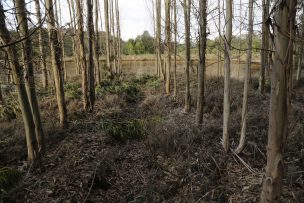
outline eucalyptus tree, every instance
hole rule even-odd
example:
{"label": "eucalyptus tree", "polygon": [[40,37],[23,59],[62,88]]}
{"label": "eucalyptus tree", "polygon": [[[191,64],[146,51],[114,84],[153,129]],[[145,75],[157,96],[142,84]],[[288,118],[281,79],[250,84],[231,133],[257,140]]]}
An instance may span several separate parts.
{"label": "eucalyptus tree", "polygon": [[248,41],[247,60],[246,69],[244,83],[243,102],[242,110],[241,123],[241,132],[240,141],[238,146],[236,150],[235,149],[236,153],[241,153],[245,145],[246,134],[247,126],[248,106],[248,94],[249,88],[250,76],[252,57],[252,51],[253,31],[253,14],[254,0],[249,0],[249,14],[248,33]]}
{"label": "eucalyptus tree", "polygon": [[119,4],[118,0],[115,0],[115,5],[116,15],[115,13],[116,19],[116,28],[117,44],[117,62],[118,72],[119,76],[121,74],[122,62],[122,54],[121,37],[120,20],[120,15]]}
{"label": "eucalyptus tree", "polygon": [[232,30],[232,21],[233,17],[232,8],[233,1],[231,0],[226,0],[226,20],[225,24],[226,30],[224,38],[225,52],[225,57],[224,78],[224,95],[223,116],[223,137],[222,141],[223,147],[225,152],[228,152],[229,148],[229,134],[230,112],[230,94],[231,84],[230,79],[231,59],[232,57],[231,52]]}
{"label": "eucalyptus tree", "polygon": [[267,22],[269,18],[270,13],[269,15],[270,0],[263,0],[262,2],[263,10],[263,14],[262,21],[263,19],[262,30],[262,41],[261,58],[261,62],[259,80],[259,90],[261,94],[263,94],[265,89],[265,71],[269,64],[268,59],[268,51],[270,47],[269,45],[269,41],[270,35],[268,26]]}
{"label": "eucalyptus tree", "polygon": [[174,85],[174,93],[173,95],[175,99],[177,96],[177,42],[178,44],[177,39],[177,34],[178,36],[177,29],[177,4],[176,0],[173,0],[174,18],[174,72],[173,77],[174,83],[173,81]]}
{"label": "eucalyptus tree", "polygon": [[162,63],[162,58],[161,53],[162,55],[161,48],[161,0],[156,0],[156,45],[157,63],[157,73],[159,77],[164,76],[164,73]]}
{"label": "eucalyptus tree", "polygon": [[186,67],[185,71],[186,81],[185,101],[184,111],[187,113],[190,112],[191,108],[191,104],[190,85],[190,75],[189,71],[191,62],[190,41],[190,22],[191,0],[184,0],[183,3],[184,14],[185,34],[185,47],[186,45],[185,60]]}
{"label": "eucalyptus tree", "polygon": [[[40,112],[37,97],[36,95],[35,80],[33,63],[32,50],[32,43],[30,38],[25,38],[22,42],[22,47],[23,63],[25,71],[25,75],[24,80],[26,88],[27,94],[30,104],[34,122],[36,139],[37,141],[39,150],[44,150],[44,134],[42,125]],[[15,4],[17,21],[19,29],[19,34],[21,38],[29,35],[28,20],[25,0],[15,0]]]}
{"label": "eucalyptus tree", "polygon": [[54,78],[55,83],[56,95],[58,106],[60,121],[60,126],[63,128],[69,127],[68,126],[67,110],[65,101],[64,84],[63,76],[62,69],[63,71],[61,60],[61,50],[60,45],[58,41],[58,30],[55,24],[54,7],[53,0],[45,0],[46,12],[46,14],[48,18],[47,25],[48,25],[49,39],[50,44],[51,60],[53,70]]}
{"label": "eucalyptus tree", "polygon": [[165,85],[166,93],[169,94],[170,94],[170,87],[171,73],[170,75],[171,67],[171,17],[170,13],[171,15],[170,9],[171,11],[171,0],[165,0],[165,29],[166,33],[165,37],[166,43],[166,81]]}
{"label": "eucalyptus tree", "polygon": [[77,28],[78,48],[79,48],[77,52],[79,56],[79,65],[80,65],[79,69],[81,69],[82,81],[83,104],[83,108],[87,111],[90,110],[89,92],[89,88],[88,79],[89,81],[88,74],[88,68],[86,60],[85,50],[84,39],[84,31],[83,12],[83,2],[79,0],[76,0],[77,16],[77,23],[78,27]]}
{"label": "eucalyptus tree", "polygon": [[89,37],[88,43],[89,51],[87,72],[88,88],[88,97],[89,105],[87,110],[92,111],[94,107],[95,97],[95,79],[94,72],[95,74],[94,67],[94,61],[93,56],[94,54],[93,45],[95,42],[94,37],[95,39],[94,32],[93,12],[93,7],[92,0],[87,0],[87,21],[88,39]]}
{"label": "eucalyptus tree", "polygon": [[[9,30],[7,29],[5,19],[6,19],[5,12],[4,7],[3,9],[2,1],[0,1],[0,38],[3,44],[6,45],[4,49],[7,52],[12,72],[13,81],[15,85],[18,97],[18,99],[22,115],[24,124],[26,142],[28,155],[28,161],[34,161],[38,153],[38,149],[36,140],[35,135],[35,126],[31,109],[31,107],[26,90],[24,82],[24,77],[21,65],[19,63],[17,48],[11,37]],[[11,44],[10,46],[7,44]]]}
{"label": "eucalyptus tree", "polygon": [[109,4],[108,0],[104,0],[104,12],[105,20],[104,18],[105,26],[106,42],[106,68],[110,75],[112,75],[110,56],[111,56],[110,47],[110,35],[109,18]]}
{"label": "eucalyptus tree", "polygon": [[206,32],[207,26],[207,11],[206,13],[207,7],[207,0],[201,0],[199,3],[199,24],[200,28],[199,35],[199,44],[200,42],[199,51],[199,58],[198,79],[198,85],[197,102],[196,121],[198,125],[202,124],[203,120],[203,115],[204,95],[205,76],[206,62],[205,63],[206,55],[206,48],[207,36]]}
{"label": "eucalyptus tree", "polygon": [[274,66],[271,75],[271,90],[270,101],[269,124],[267,154],[267,159],[266,172],[264,177],[261,195],[261,203],[276,202],[280,202],[280,198],[282,189],[283,175],[283,156],[284,146],[288,132],[288,77],[287,72],[292,64],[289,56],[288,55],[288,49],[294,49],[290,46],[293,33],[286,34],[286,31],[290,31],[290,27],[295,26],[293,19],[296,12],[297,0],[283,0],[277,2],[274,15],[274,19],[277,25],[274,28],[274,45],[275,49]]}
{"label": "eucalyptus tree", "polygon": [[101,82],[100,64],[99,62],[100,54],[100,46],[99,29],[98,23],[99,19],[99,2],[98,0],[94,0],[95,16],[95,26],[94,24],[95,30],[95,36],[93,46],[94,46],[94,50],[95,66],[95,72],[96,84],[99,86]]}
{"label": "eucalyptus tree", "polygon": [[[41,26],[38,30],[38,37],[39,49],[40,61],[40,65],[42,68],[43,78],[42,83],[43,81],[43,86],[46,90],[48,87],[48,74],[46,62],[46,58],[45,51],[43,43],[43,35],[42,28]],[[39,0],[35,0],[36,18],[38,24],[41,25],[42,21],[41,16],[41,10]]]}

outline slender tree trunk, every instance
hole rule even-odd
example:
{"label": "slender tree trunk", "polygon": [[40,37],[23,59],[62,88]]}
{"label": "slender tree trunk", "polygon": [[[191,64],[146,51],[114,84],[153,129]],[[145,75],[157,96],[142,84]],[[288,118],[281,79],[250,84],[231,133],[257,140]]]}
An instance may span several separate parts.
{"label": "slender tree trunk", "polygon": [[175,99],[177,96],[177,42],[178,44],[177,39],[177,5],[176,0],[174,0],[173,4],[174,10],[174,76],[173,74],[174,80],[174,95],[173,95]]}
{"label": "slender tree trunk", "polygon": [[83,10],[82,3],[80,0],[76,0],[78,28],[77,32],[78,40],[78,49],[80,68],[78,68],[82,70],[82,83],[83,103],[83,107],[86,111],[90,110],[89,92],[88,79],[89,79],[88,74],[88,70],[85,53],[84,40],[84,35],[83,26],[84,28],[83,21]]}
{"label": "slender tree trunk", "polygon": [[269,14],[270,0],[263,0],[263,15],[262,34],[262,42],[261,59],[261,63],[259,81],[259,92],[262,94],[264,94],[265,88],[265,72],[266,68],[268,65],[268,51],[267,51],[269,48],[269,30],[267,26],[267,21],[269,17]]}
{"label": "slender tree trunk", "polygon": [[184,12],[185,30],[185,36],[186,54],[185,60],[186,64],[186,73],[185,71],[186,77],[186,82],[185,101],[185,105],[184,110],[186,113],[190,112],[191,108],[191,104],[190,87],[190,75],[189,70],[191,62],[190,43],[190,18],[191,4],[191,0],[184,0]]}
{"label": "slender tree trunk", "polygon": [[171,21],[170,16],[171,4],[171,0],[167,0],[165,1],[165,5],[166,23],[166,86],[166,93],[169,94],[170,94],[170,87],[171,87],[170,83],[171,77],[170,79],[171,73],[170,75],[171,67]]}
{"label": "slender tree trunk", "polygon": [[[31,108],[34,122],[35,126],[35,132],[36,138],[38,145],[39,150],[44,150],[45,143],[44,140],[44,135],[38,102],[36,95],[35,82],[34,69],[33,64],[31,39],[27,38],[22,42],[23,50],[23,59],[25,70],[25,77],[24,77],[26,89]],[[17,19],[19,27],[20,36],[27,36],[29,33],[28,29],[26,9],[25,5],[26,5],[24,0],[15,0],[16,12]]]}
{"label": "slender tree trunk", "polygon": [[298,84],[301,78],[301,73],[303,68],[304,54],[303,48],[301,48],[299,52],[300,52],[299,54],[299,58],[297,68],[297,74],[296,78]]}
{"label": "slender tree trunk", "polygon": [[207,36],[206,38],[207,19],[206,21],[207,15],[206,11],[207,7],[207,0],[201,0],[199,5],[200,21],[199,19],[200,29],[200,35],[199,39],[200,43],[199,51],[200,55],[200,59],[198,71],[198,89],[197,102],[197,106],[196,119],[197,125],[201,125],[203,121],[203,113],[204,99],[205,71],[206,65],[205,65],[206,45]]}
{"label": "slender tree trunk", "polygon": [[54,8],[53,1],[51,0],[46,0],[46,11],[48,19],[48,26],[50,42],[51,56],[52,65],[55,84],[57,101],[58,105],[60,121],[60,125],[63,129],[68,127],[67,111],[65,100],[64,87],[63,76],[62,72],[63,70],[61,62],[61,53],[60,46],[58,40],[58,32],[56,26],[55,28]]}
{"label": "slender tree trunk", "polygon": [[[41,27],[38,31],[38,35],[40,60],[40,66],[42,67],[43,77],[43,85],[44,89],[47,89],[48,87],[48,73],[46,63],[46,58],[43,43],[43,36],[42,29]],[[36,15],[37,21],[39,25],[42,23],[41,16],[40,5],[39,0],[35,0]]]}
{"label": "slender tree trunk", "polygon": [[158,76],[164,78],[162,62],[161,51],[161,0],[156,0],[156,32],[157,40],[156,38],[157,47],[158,69]]}
{"label": "slender tree trunk", "polygon": [[115,0],[116,16],[116,21],[117,35],[116,33],[117,39],[117,59],[118,75],[122,74],[121,73],[122,64],[121,49],[121,37],[120,22],[120,18],[119,5],[118,0]]}
{"label": "slender tree trunk", "polygon": [[231,51],[232,29],[232,20],[233,16],[232,9],[232,0],[226,0],[226,21],[225,23],[226,31],[224,39],[225,47],[225,58],[224,79],[224,97],[223,118],[223,138],[222,142],[224,150],[227,153],[229,149],[229,134],[230,112],[230,93],[231,89],[230,80],[231,58],[232,58]]}
{"label": "slender tree trunk", "polygon": [[113,1],[115,0],[110,0],[110,22],[111,44],[110,49],[111,55],[111,59],[113,66],[113,70],[114,75],[117,75],[117,61],[116,48],[116,44],[115,27],[115,22],[114,9],[114,5]]}
{"label": "slender tree trunk", "polygon": [[250,78],[250,74],[252,57],[252,50],[253,30],[253,4],[253,0],[249,0],[249,15],[248,34],[248,42],[247,61],[247,66],[245,76],[244,84],[243,101],[242,113],[241,124],[241,131],[240,142],[236,150],[234,151],[239,154],[244,149],[246,136],[247,125],[247,121],[248,95]]}
{"label": "slender tree trunk", "polygon": [[95,69],[96,83],[99,87],[101,82],[100,66],[99,61],[100,51],[99,34],[98,22],[99,20],[99,14],[98,10],[99,10],[98,0],[94,0],[95,6],[95,32],[94,47],[95,66]]}
{"label": "slender tree trunk", "polygon": [[284,1],[280,1],[275,11],[275,21],[277,24],[274,29],[274,39],[275,53],[274,68],[272,69],[271,82],[270,108],[269,117],[268,145],[267,148],[267,160],[266,173],[264,177],[261,196],[261,203],[276,202],[280,202],[281,190],[282,190],[283,168],[283,156],[284,140],[286,139],[288,132],[288,107],[287,103],[288,91],[288,80],[286,72],[291,65],[288,55],[288,49],[292,49],[294,47],[290,47],[291,36],[287,34],[290,29],[292,19],[292,12],[296,12],[295,6],[296,4],[296,0]]}
{"label": "slender tree trunk", "polygon": [[221,28],[222,30],[221,25],[221,0],[218,0],[218,17],[219,15],[218,24],[218,28],[219,38],[217,54],[218,54],[218,64],[217,77],[219,77],[220,76],[221,68],[222,54],[221,56],[222,44],[222,39]]}
{"label": "slender tree trunk", "polygon": [[2,84],[0,81],[0,104],[3,104],[4,102],[4,101],[2,93]]}
{"label": "slender tree trunk", "polygon": [[88,61],[88,69],[87,67],[88,74],[87,72],[88,80],[89,92],[88,96],[89,104],[89,111],[92,111],[94,106],[95,100],[95,90],[94,63],[93,54],[94,56],[93,45],[95,40],[94,39],[94,31],[93,12],[93,7],[92,0],[87,0],[87,27],[89,40],[88,41],[89,52]]}
{"label": "slender tree trunk", "polygon": [[58,17],[59,31],[59,39],[61,46],[61,55],[62,53],[61,59],[62,57],[63,70],[64,80],[67,81],[67,74],[68,74],[67,72],[65,58],[65,50],[64,37],[65,35],[63,30],[61,26],[62,26],[62,20],[61,5],[61,1],[58,1],[58,11],[55,13],[58,13],[59,19]]}
{"label": "slender tree trunk", "polygon": [[[30,162],[34,161],[38,152],[37,145],[35,137],[35,131],[33,117],[25,86],[24,81],[23,73],[20,66],[16,47],[14,45],[10,46],[7,46],[5,49],[8,55],[8,56],[12,70],[13,79],[16,86],[16,90],[18,94],[18,98],[23,119],[25,131],[26,143],[27,143],[28,159]],[[0,38],[3,44],[7,44],[13,41],[7,28],[5,22],[5,18],[6,18],[1,0],[0,3]]]}
{"label": "slender tree trunk", "polygon": [[75,36],[76,30],[76,25],[75,21],[76,17],[75,14],[74,1],[68,0],[67,1],[68,3],[69,13],[71,21],[70,29],[72,30],[72,40],[73,54],[74,62],[76,69],[76,74],[80,74],[80,73],[79,66],[80,68],[78,56],[77,50],[78,51],[77,45],[77,41]]}
{"label": "slender tree trunk", "polygon": [[107,72],[108,70],[111,76],[112,76],[111,64],[110,57],[111,53],[110,52],[110,36],[109,19],[109,9],[108,0],[104,0],[104,7],[105,23],[106,40],[106,66]]}

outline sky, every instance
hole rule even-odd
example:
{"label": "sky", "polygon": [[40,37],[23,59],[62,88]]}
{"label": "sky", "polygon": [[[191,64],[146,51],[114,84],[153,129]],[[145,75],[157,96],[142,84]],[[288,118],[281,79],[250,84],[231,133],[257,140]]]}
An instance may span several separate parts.
{"label": "sky", "polygon": [[[152,0],[121,0],[119,1],[120,5],[121,24],[122,36],[123,40],[126,40],[130,38],[134,38],[140,34],[141,34],[146,30],[148,30],[150,34],[153,34],[153,29],[151,5]],[[149,5],[146,4],[151,4]]]}
{"label": "sky", "polygon": [[[153,29],[152,0],[119,0],[121,31],[122,39],[126,41],[131,38],[135,38],[146,30],[153,36]],[[234,3],[234,13],[233,34],[235,35],[239,34],[239,25],[242,25],[242,33],[247,32],[246,26],[241,24],[247,24],[247,6],[248,0],[240,0]],[[214,25],[218,24],[218,18],[217,1],[213,0],[208,0],[208,31],[210,32],[209,39],[218,36],[218,28]],[[67,0],[57,0],[61,3],[62,19],[62,25],[67,26],[71,21],[68,8]],[[261,9],[259,5],[261,5],[261,0],[257,0],[257,4],[255,6],[255,27],[255,31],[260,31],[261,13]],[[178,15],[178,30],[180,38],[179,41],[182,40],[184,24],[183,23],[183,12],[181,7],[179,4]],[[28,10],[32,13],[31,17],[32,21],[30,22],[35,22],[35,6],[32,0],[26,0]],[[194,16],[192,16],[192,31],[193,35],[197,34],[197,24]],[[101,12],[101,18],[103,22],[102,30],[104,30],[104,15],[103,0],[99,0]],[[14,23],[15,19],[12,15],[8,18],[7,22],[11,28],[16,27]],[[4,2],[4,7],[9,8],[13,7],[12,0],[0,0]],[[44,15],[44,0],[40,0],[42,15]],[[221,31],[225,29],[224,25],[224,14],[221,15],[222,21]],[[162,13],[162,17],[164,17],[164,10]],[[241,17],[240,19],[240,9],[241,7]],[[84,19],[85,17],[86,11],[84,11]],[[198,0],[194,1],[197,5]],[[165,7],[162,4],[162,9]]]}

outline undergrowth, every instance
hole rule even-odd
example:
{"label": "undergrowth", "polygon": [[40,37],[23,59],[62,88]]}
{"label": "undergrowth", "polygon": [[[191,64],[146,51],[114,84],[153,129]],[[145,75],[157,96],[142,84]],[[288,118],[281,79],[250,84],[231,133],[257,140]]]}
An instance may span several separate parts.
{"label": "undergrowth", "polygon": [[4,103],[0,103],[0,121],[9,121],[16,118],[18,113],[20,113],[20,109],[19,104],[16,98],[17,97],[12,96],[8,96],[10,97],[7,97]]}
{"label": "undergrowth", "polygon": [[8,168],[4,168],[0,169],[0,198],[2,202],[4,197],[5,198],[9,193],[10,192],[17,187],[21,179],[21,173],[18,171],[14,169]]}
{"label": "undergrowth", "polygon": [[118,121],[120,120],[104,120],[101,125],[101,128],[106,131],[113,138],[117,141],[124,143],[128,140],[132,140],[139,139],[143,138],[145,135],[145,126],[144,121],[140,120]]}

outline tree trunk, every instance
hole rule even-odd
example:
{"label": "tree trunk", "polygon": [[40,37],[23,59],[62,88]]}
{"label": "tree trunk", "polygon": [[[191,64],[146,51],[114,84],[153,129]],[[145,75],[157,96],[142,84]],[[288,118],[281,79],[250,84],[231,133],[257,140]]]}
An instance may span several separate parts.
{"label": "tree trunk", "polygon": [[80,68],[78,56],[77,50],[78,51],[76,39],[75,35],[76,31],[76,25],[75,21],[76,17],[75,14],[74,1],[68,0],[67,1],[68,3],[69,13],[71,21],[71,25],[69,26],[72,31],[72,40],[73,54],[74,62],[76,69],[76,74],[80,74],[80,73],[79,66]]}
{"label": "tree trunk", "polygon": [[100,51],[99,34],[98,24],[99,18],[99,9],[98,0],[94,0],[95,12],[95,32],[94,47],[95,66],[96,85],[100,86],[101,80],[100,66],[99,61]]}
{"label": "tree trunk", "polygon": [[93,60],[94,53],[93,49],[94,39],[94,31],[93,12],[93,7],[92,0],[87,0],[87,27],[89,40],[88,41],[89,52],[88,61],[88,69],[87,67],[88,74],[87,72],[88,81],[89,93],[88,91],[89,109],[87,110],[92,111],[94,106],[95,100],[95,81],[94,72],[95,74],[94,67],[94,58]]}
{"label": "tree trunk", "polygon": [[207,20],[207,15],[206,11],[207,7],[207,0],[201,0],[199,6],[199,13],[200,18],[199,20],[200,30],[199,35],[200,33],[199,42],[200,42],[199,53],[200,54],[199,58],[198,77],[198,89],[197,102],[197,106],[196,119],[197,125],[201,125],[203,121],[203,116],[204,96],[205,75],[205,67],[206,69],[205,60],[206,48],[206,44],[207,36],[206,38]]}
{"label": "tree trunk", "polygon": [[174,80],[174,95],[173,95],[175,99],[177,96],[177,42],[178,44],[177,39],[177,5],[176,0],[174,0],[173,4],[174,10],[174,76],[173,74]]}
{"label": "tree trunk", "polygon": [[109,19],[109,15],[108,0],[104,0],[104,7],[105,23],[106,40],[106,68],[110,75],[111,77],[112,75],[111,65],[110,58],[110,36]]}
{"label": "tree trunk", "polygon": [[220,76],[221,68],[222,54],[221,56],[222,52],[221,54],[222,46],[222,41],[221,24],[221,2],[222,1],[218,0],[218,17],[219,15],[218,24],[218,28],[219,38],[217,54],[218,54],[218,64],[217,77],[219,77]]}
{"label": "tree trunk", "polygon": [[120,16],[118,0],[115,0],[116,16],[116,21],[117,35],[116,33],[117,39],[117,59],[118,75],[122,74],[121,73],[122,64],[121,49],[121,38],[120,21]]}
{"label": "tree trunk", "polygon": [[[40,66],[42,67],[43,79],[43,88],[46,89],[48,88],[48,73],[46,63],[46,58],[43,43],[43,36],[42,29],[41,27],[38,31],[38,35],[40,60]],[[39,25],[42,23],[41,16],[40,5],[39,0],[35,0],[36,15],[37,21]]]}
{"label": "tree trunk", "polygon": [[166,85],[165,83],[166,94],[170,94],[170,83],[171,77],[170,79],[171,73],[170,75],[171,67],[171,21],[170,16],[171,4],[171,0],[166,0],[165,3],[165,11],[166,33]]}
{"label": "tree trunk", "polygon": [[53,72],[55,84],[57,101],[58,105],[60,121],[60,125],[63,129],[68,127],[67,111],[65,100],[64,87],[63,76],[62,72],[63,70],[60,58],[61,58],[61,53],[60,46],[58,40],[58,32],[56,26],[55,28],[55,23],[53,1],[51,0],[46,0],[46,11],[48,19],[48,28],[49,32],[51,57]]}
{"label": "tree trunk", "polygon": [[[40,112],[37,97],[36,98],[35,80],[33,63],[32,52],[32,46],[30,38],[26,38],[22,43],[23,49],[23,61],[25,69],[25,77],[24,77],[26,89],[31,108],[34,122],[35,126],[35,132],[36,138],[38,145],[39,151],[44,149],[45,144],[44,139],[44,134],[42,125],[41,120]],[[27,20],[26,8],[25,5],[26,5],[24,0],[15,0],[16,12],[17,21],[18,21],[20,37],[29,35]]]}
{"label": "tree trunk", "polygon": [[113,1],[115,0],[110,0],[110,29],[111,47],[110,45],[111,60],[113,68],[112,73],[113,71],[114,75],[117,75],[117,64],[116,59],[117,61],[116,48],[116,44],[115,27],[115,22],[114,9],[114,5]]}
{"label": "tree trunk", "polygon": [[61,56],[63,68],[64,81],[67,81],[67,75],[68,75],[66,67],[65,56],[65,52],[64,37],[65,35],[63,30],[61,26],[62,26],[62,20],[61,5],[61,1],[58,1],[58,11],[55,13],[58,13],[59,19],[58,17],[58,21],[59,27],[58,25],[59,31],[59,39],[61,47],[61,54],[62,54]]}
{"label": "tree trunk", "polygon": [[[288,49],[294,48],[289,46],[291,38],[292,37],[285,33],[290,30],[290,26],[295,26],[290,24],[292,21],[292,12],[296,12],[295,6],[296,0],[286,1],[288,0],[284,0],[279,2],[275,11],[275,21],[277,24],[274,29],[274,35],[275,55],[274,68],[272,69],[271,80],[270,110],[269,115],[269,128],[268,135],[267,160],[266,173],[264,177],[261,196],[261,203],[276,202],[280,202],[281,190],[282,190],[283,168],[283,155],[284,141],[287,136],[288,130],[288,111],[287,104],[288,90],[287,86],[288,84],[287,73],[288,67],[292,65],[289,60],[288,53]],[[294,7],[290,7],[292,4]]]}
{"label": "tree trunk", "polygon": [[244,84],[243,101],[242,111],[241,126],[241,130],[240,143],[235,151],[238,155],[244,149],[245,143],[246,134],[247,126],[247,121],[248,95],[250,78],[250,74],[252,57],[252,51],[253,31],[253,4],[253,0],[249,0],[249,15],[248,34],[248,42],[247,61],[247,66],[245,76]]}
{"label": "tree trunk", "polygon": [[229,149],[229,133],[230,113],[230,88],[231,90],[230,79],[231,59],[232,58],[231,51],[232,30],[232,20],[233,16],[232,11],[232,0],[226,0],[226,31],[224,39],[225,47],[225,57],[224,78],[224,97],[223,118],[223,138],[222,142],[224,150],[227,153]]}
{"label": "tree trunk", "polygon": [[185,105],[184,110],[186,113],[190,112],[191,108],[191,104],[190,87],[190,77],[189,70],[191,61],[190,44],[190,18],[191,4],[191,0],[184,0],[184,12],[185,30],[185,36],[186,54],[185,58],[186,66],[186,73],[185,71],[186,77],[186,82],[185,101]]}
{"label": "tree trunk", "polygon": [[2,92],[2,84],[0,81],[0,104],[3,104],[4,102]]}
{"label": "tree trunk", "polygon": [[162,53],[161,50],[161,0],[156,0],[156,32],[157,40],[156,38],[157,48],[157,56],[158,66],[157,64],[158,72],[158,76],[161,77],[162,77],[163,73],[162,59],[161,54]]}
{"label": "tree trunk", "polygon": [[267,66],[268,68],[268,51],[267,51],[269,48],[269,29],[267,26],[267,21],[269,17],[269,14],[270,0],[263,0],[263,15],[262,34],[262,42],[261,59],[261,63],[259,81],[259,92],[262,94],[264,94],[265,88],[265,72]]}
{"label": "tree trunk", "polygon": [[[12,70],[13,79],[15,84],[19,102],[24,124],[28,155],[28,161],[34,161],[38,152],[37,145],[35,137],[35,131],[33,117],[30,105],[26,91],[25,85],[23,82],[24,80],[23,73],[20,66],[16,46],[12,45],[5,48],[5,49],[8,54],[8,56]],[[0,0],[0,38],[3,44],[7,44],[12,42],[10,34],[6,26],[5,21],[5,15],[2,3]]]}
{"label": "tree trunk", "polygon": [[83,20],[83,11],[82,4],[83,2],[79,0],[76,0],[78,28],[77,32],[78,40],[78,49],[80,69],[82,70],[82,84],[83,102],[83,106],[84,110],[89,111],[90,109],[89,93],[88,78],[88,69],[86,61],[85,51],[84,42]]}

